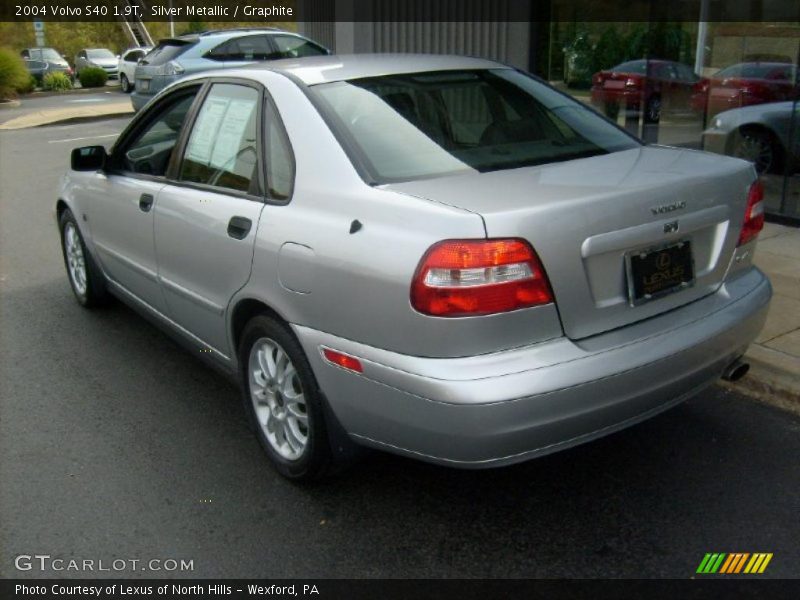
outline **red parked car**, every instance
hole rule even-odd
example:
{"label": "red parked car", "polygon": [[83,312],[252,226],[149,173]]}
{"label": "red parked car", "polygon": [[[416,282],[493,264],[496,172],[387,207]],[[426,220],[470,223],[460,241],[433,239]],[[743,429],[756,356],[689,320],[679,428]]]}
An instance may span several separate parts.
{"label": "red parked car", "polygon": [[644,108],[645,119],[653,123],[659,120],[662,110],[672,112],[685,112],[689,110],[691,98],[699,79],[689,66],[676,62],[664,60],[648,60],[643,59],[624,62],[610,69],[598,72],[592,77],[591,100],[593,104],[605,108],[607,114],[611,114],[611,107],[627,107],[636,110]]}
{"label": "red parked car", "polygon": [[729,66],[719,71],[710,78],[705,78],[699,81],[692,97],[692,108],[699,113],[708,111],[709,117],[726,110],[766,103],[792,100],[798,97],[797,67],[789,63],[769,62],[747,62]]}

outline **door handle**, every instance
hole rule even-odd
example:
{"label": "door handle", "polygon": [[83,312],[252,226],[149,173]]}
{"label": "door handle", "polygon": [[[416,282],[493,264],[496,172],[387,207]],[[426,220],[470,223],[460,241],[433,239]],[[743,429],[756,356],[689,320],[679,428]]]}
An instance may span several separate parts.
{"label": "door handle", "polygon": [[148,212],[151,210],[154,200],[153,195],[145,193],[140,196],[139,203],[139,208],[144,212]]}
{"label": "door handle", "polygon": [[230,219],[227,230],[229,236],[235,239],[242,240],[248,235],[252,225],[252,220],[239,216],[235,216]]}

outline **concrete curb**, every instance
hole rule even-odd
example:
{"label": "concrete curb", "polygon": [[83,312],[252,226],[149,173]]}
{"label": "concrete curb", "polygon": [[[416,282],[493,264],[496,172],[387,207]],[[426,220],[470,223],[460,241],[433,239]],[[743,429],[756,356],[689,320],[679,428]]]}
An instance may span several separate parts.
{"label": "concrete curb", "polygon": [[723,387],[743,393],[760,401],[800,415],[800,359],[785,353],[756,344],[752,344],[743,358],[751,365],[751,370],[746,376],[736,383],[722,382]]}
{"label": "concrete curb", "polygon": [[103,106],[77,107],[44,110],[19,116],[0,124],[0,130],[16,130],[65,122],[65,121],[88,120],[133,114],[133,110],[130,101],[126,99],[125,101]]}

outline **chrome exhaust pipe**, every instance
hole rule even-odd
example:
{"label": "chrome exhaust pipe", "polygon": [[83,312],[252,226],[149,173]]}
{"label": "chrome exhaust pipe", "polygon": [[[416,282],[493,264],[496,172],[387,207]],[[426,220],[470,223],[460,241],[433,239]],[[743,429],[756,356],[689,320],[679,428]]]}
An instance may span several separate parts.
{"label": "chrome exhaust pipe", "polygon": [[740,359],[737,359],[726,367],[722,375],[722,379],[727,381],[734,382],[738,381],[748,373],[750,367],[749,363],[745,362]]}

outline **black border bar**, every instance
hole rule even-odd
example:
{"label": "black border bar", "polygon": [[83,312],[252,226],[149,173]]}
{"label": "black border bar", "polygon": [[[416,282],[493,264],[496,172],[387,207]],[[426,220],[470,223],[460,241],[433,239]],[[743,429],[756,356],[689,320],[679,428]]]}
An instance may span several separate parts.
{"label": "black border bar", "polygon": [[25,598],[40,598],[51,600],[70,598],[94,598],[98,599],[123,598],[222,598],[226,599],[251,598],[325,600],[417,600],[455,598],[460,600],[513,599],[537,600],[590,598],[594,600],[605,598],[658,600],[662,598],[688,600],[707,598],[761,598],[773,600],[794,599],[800,596],[800,580],[774,580],[743,576],[735,577],[706,576],[696,579],[674,580],[494,580],[445,579],[435,580],[403,579],[300,579],[290,580],[196,579],[149,580],[145,579],[0,579],[0,597],[6,600]]}
{"label": "black border bar", "polygon": [[36,20],[66,22],[98,22],[119,20],[128,5],[138,5],[143,21],[169,21],[169,9],[176,23],[197,20],[239,22],[359,22],[493,22],[537,22],[545,12],[555,21],[600,22],[695,22],[702,20],[713,22],[778,22],[800,24],[800,3],[788,0],[363,0],[141,0],[0,0],[0,21],[29,22]]}

